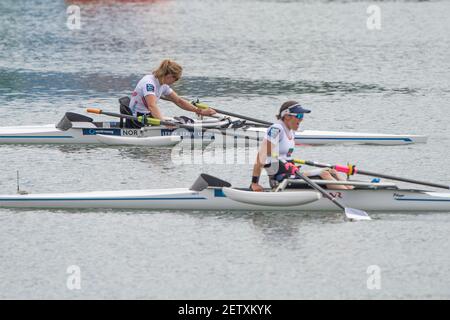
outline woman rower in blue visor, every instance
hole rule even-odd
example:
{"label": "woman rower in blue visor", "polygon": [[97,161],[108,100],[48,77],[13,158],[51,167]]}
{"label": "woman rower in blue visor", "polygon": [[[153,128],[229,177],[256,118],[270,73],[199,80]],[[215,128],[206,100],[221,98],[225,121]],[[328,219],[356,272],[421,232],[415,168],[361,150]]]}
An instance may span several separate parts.
{"label": "woman rower in blue visor", "polygon": [[[269,127],[257,156],[253,169],[252,183],[250,189],[254,191],[263,191],[263,187],[259,184],[259,180],[263,167],[267,170],[271,187],[276,187],[283,179],[295,177],[295,172],[299,169],[295,166],[292,154],[295,148],[295,133],[298,129],[301,121],[306,113],[312,112],[304,108],[297,101],[288,101],[283,103],[277,116],[278,121]],[[311,178],[318,178],[326,180],[345,180],[345,178],[339,176],[337,170],[324,168],[326,169],[314,169],[310,171],[303,172],[303,174]],[[327,189],[352,189],[352,186],[338,185],[327,185]]]}

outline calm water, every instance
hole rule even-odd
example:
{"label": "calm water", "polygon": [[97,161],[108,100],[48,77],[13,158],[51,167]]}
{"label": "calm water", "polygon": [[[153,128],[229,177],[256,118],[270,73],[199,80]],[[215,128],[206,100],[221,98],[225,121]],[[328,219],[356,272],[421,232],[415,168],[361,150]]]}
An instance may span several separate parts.
{"label": "calm water", "polygon": [[[427,134],[430,140],[426,145],[386,147],[362,146],[305,147],[295,151],[301,158],[330,162],[356,163],[362,168],[445,183],[449,183],[450,117],[450,29],[448,1],[417,2],[413,1],[375,2],[381,9],[382,30],[368,30],[366,25],[368,1],[144,1],[136,3],[121,1],[0,1],[0,126],[55,123],[67,110],[83,113],[85,108],[95,106],[111,111],[118,111],[117,98],[130,93],[141,76],[154,68],[162,58],[171,57],[184,65],[184,78],[174,89],[187,98],[199,98],[220,108],[271,120],[282,101],[295,98],[313,110],[302,125],[306,129]],[[0,209],[0,298],[142,298],[163,299],[246,298],[250,299],[377,298],[450,298],[450,213],[371,214],[376,220],[368,223],[344,223],[339,214],[248,212],[188,212],[16,210]],[[248,185],[251,174],[251,165],[200,164],[179,166],[171,162],[171,149],[116,148],[60,146],[11,146],[0,146],[0,194],[15,193],[17,169],[21,171],[21,187],[30,192],[106,190],[190,186],[200,172],[215,174],[237,185]],[[74,3],[81,7],[81,30],[68,30],[66,8]],[[381,271],[381,290],[368,290],[367,267],[377,265]],[[80,266],[81,290],[69,290],[66,285],[70,265]],[[167,115],[181,114],[177,107],[163,102],[161,106]]]}

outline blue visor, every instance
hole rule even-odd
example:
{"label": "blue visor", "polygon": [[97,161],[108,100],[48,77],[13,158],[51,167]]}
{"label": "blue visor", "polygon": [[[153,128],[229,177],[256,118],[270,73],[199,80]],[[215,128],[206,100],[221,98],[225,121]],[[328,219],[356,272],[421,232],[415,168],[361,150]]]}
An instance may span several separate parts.
{"label": "blue visor", "polygon": [[304,113],[310,113],[311,111],[302,107],[300,104],[296,104],[286,109],[281,112],[280,117],[282,117],[285,115],[296,115],[296,116],[301,114],[302,115],[300,119],[302,118]]}
{"label": "blue visor", "polygon": [[311,111],[302,107],[302,106],[298,104],[293,106],[292,106],[287,109],[288,111],[289,109],[289,113],[299,114],[302,113],[310,113]]}

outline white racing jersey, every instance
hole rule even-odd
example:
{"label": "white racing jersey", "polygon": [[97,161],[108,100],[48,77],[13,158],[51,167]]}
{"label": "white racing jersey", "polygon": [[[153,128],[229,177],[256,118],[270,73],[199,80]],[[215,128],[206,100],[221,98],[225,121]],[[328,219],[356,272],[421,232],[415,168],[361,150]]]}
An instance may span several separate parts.
{"label": "white racing jersey", "polygon": [[[267,170],[269,175],[274,174],[278,171],[278,161],[274,160],[277,158],[283,161],[292,161],[293,159],[292,154],[295,148],[295,131],[288,129],[282,121],[279,120],[269,127],[264,138],[268,141],[272,143],[272,157],[271,161],[274,161],[271,167],[272,170],[269,169]],[[318,168],[302,172],[307,176],[318,176],[326,169]],[[293,175],[292,178],[296,178]]]}
{"label": "white racing jersey", "polygon": [[173,90],[169,86],[165,84],[161,85],[158,79],[153,75],[146,75],[139,81],[136,87],[132,93],[129,106],[134,116],[137,112],[145,114],[149,113],[145,99],[146,95],[155,95],[158,101],[161,96],[167,96],[171,94]]}
{"label": "white racing jersey", "polygon": [[271,125],[268,129],[264,138],[268,141],[272,143],[272,157],[287,161],[293,160],[292,156],[295,146],[295,131],[288,129],[282,121],[278,121]]}

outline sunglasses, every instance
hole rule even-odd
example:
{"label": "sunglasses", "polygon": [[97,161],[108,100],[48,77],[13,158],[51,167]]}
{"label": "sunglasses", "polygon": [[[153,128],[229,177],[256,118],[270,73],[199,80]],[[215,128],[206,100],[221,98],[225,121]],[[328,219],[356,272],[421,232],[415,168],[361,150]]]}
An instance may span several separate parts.
{"label": "sunglasses", "polygon": [[290,114],[288,115],[293,116],[297,118],[298,119],[302,120],[304,116],[304,114],[302,113],[298,113],[300,114]]}

